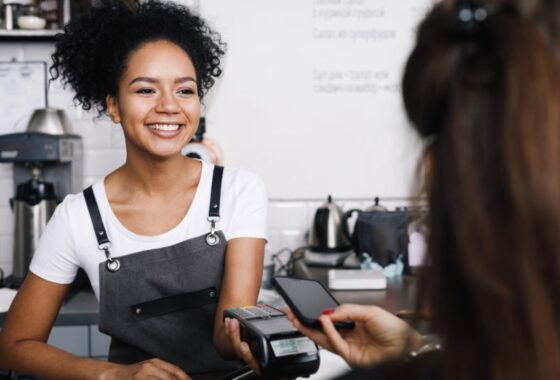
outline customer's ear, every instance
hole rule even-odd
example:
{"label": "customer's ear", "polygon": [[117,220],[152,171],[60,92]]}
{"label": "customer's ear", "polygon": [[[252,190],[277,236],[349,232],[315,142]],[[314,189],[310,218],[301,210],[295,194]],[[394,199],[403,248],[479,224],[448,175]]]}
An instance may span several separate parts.
{"label": "customer's ear", "polygon": [[121,121],[117,98],[115,96],[111,95],[107,95],[106,99],[107,111],[109,116],[114,123],[119,124]]}

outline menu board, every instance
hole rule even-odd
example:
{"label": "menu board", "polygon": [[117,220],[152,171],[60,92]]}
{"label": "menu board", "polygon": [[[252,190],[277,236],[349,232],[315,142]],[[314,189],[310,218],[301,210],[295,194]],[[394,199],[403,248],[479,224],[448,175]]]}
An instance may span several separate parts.
{"label": "menu board", "polygon": [[37,62],[0,62],[0,92],[3,96],[0,105],[0,134],[20,132],[25,130],[28,121],[35,109],[40,108],[45,108],[47,105],[47,86],[46,63],[39,61]]}
{"label": "menu board", "polygon": [[413,46],[417,24],[433,4],[433,0],[247,0],[241,1],[209,0],[199,2],[199,12],[222,36],[228,44],[223,76],[204,102],[207,122],[207,135],[213,137],[222,148],[226,165],[244,167],[258,173],[265,180],[270,198],[315,198],[332,194],[336,197],[410,196],[421,147],[420,142],[408,124],[401,99],[401,79],[406,60]]}

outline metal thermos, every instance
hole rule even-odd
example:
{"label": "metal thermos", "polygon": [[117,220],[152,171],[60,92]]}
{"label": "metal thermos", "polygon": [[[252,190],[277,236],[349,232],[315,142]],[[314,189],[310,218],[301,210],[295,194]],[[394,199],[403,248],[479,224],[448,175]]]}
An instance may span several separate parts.
{"label": "metal thermos", "polygon": [[33,178],[26,182],[22,183],[17,186],[16,195],[11,201],[14,217],[14,224],[13,281],[14,285],[20,285],[28,272],[29,265],[33,254],[36,248],[38,240],[48,221],[52,215],[57,205],[57,199],[53,184],[40,180],[38,173],[33,173]]}

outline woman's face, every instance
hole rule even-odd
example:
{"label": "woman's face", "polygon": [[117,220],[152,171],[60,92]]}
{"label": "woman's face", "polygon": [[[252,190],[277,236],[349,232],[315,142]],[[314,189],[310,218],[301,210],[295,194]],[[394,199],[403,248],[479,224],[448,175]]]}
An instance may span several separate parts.
{"label": "woman's face", "polygon": [[190,141],[198,126],[200,115],[200,100],[198,95],[195,70],[190,58],[183,49],[171,42],[162,40],[147,43],[133,52],[129,58],[127,68],[120,80],[118,97],[108,96],[107,101],[109,115],[114,122],[122,124],[125,135],[128,155],[142,152],[153,156],[163,158],[180,154],[182,148]]}

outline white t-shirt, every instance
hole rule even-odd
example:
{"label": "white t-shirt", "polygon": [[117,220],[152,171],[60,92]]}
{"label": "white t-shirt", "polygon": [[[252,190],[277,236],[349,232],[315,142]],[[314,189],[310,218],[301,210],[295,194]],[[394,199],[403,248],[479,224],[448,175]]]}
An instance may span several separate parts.
{"label": "white t-shirt", "polygon": [[[105,260],[104,252],[98,249],[98,245],[83,193],[67,196],[56,209],[41,237],[30,265],[30,271],[42,278],[55,283],[68,284],[74,280],[79,267],[83,268],[90,280],[95,294],[99,300],[99,263]],[[112,246],[111,253],[115,257],[157,248],[167,247],[210,232],[210,224],[207,220],[209,210],[213,165],[203,162],[200,181],[191,205],[187,213],[178,225],[163,234],[155,236],[144,236],[133,233],[123,226],[112,211],[105,192],[104,180],[93,184],[93,190],[107,234]],[[223,232],[227,240],[242,237],[261,238],[266,240],[266,223],[267,201],[264,183],[256,175],[242,169],[224,168],[220,206],[220,220],[215,227]]]}

